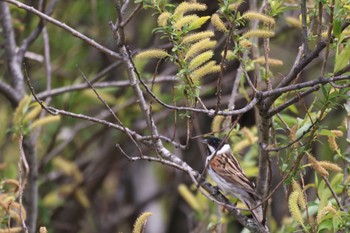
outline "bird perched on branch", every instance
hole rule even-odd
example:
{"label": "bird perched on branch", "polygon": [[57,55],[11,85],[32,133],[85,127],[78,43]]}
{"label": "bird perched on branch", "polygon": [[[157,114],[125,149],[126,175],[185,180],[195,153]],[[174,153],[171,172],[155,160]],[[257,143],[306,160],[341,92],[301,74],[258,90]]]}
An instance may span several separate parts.
{"label": "bird perched on branch", "polygon": [[259,195],[255,191],[255,185],[251,182],[249,180],[242,169],[237,160],[231,152],[231,148],[229,144],[225,143],[220,139],[215,137],[205,137],[203,140],[207,147],[207,154],[206,165],[208,172],[211,177],[217,184],[220,189],[225,193],[236,197],[246,205],[251,211],[253,218],[259,223],[260,227],[265,228],[262,206],[252,209],[261,203]]}

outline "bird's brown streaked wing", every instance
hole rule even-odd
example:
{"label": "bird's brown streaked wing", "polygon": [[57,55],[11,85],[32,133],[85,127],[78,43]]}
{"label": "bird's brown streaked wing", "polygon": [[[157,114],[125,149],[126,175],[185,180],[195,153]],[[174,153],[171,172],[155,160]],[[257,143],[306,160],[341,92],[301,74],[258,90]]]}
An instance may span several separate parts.
{"label": "bird's brown streaked wing", "polygon": [[231,183],[236,184],[241,186],[241,188],[252,194],[257,197],[258,196],[254,190],[254,186],[249,180],[243,171],[235,157],[231,154],[227,153],[228,154],[223,154],[217,155],[211,160],[210,165],[211,163],[211,168],[220,176],[228,182]]}

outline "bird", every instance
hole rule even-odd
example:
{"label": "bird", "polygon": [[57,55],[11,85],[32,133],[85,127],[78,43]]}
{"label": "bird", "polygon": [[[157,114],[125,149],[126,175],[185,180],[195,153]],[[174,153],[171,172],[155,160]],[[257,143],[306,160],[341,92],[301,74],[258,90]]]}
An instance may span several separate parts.
{"label": "bird", "polygon": [[206,143],[207,151],[206,166],[208,173],[212,179],[224,193],[236,197],[248,207],[251,211],[253,218],[259,223],[259,227],[265,228],[262,206],[252,209],[261,203],[261,198],[255,190],[255,185],[249,180],[235,157],[232,152],[229,143],[224,143],[221,139],[210,136],[203,138],[203,143]]}

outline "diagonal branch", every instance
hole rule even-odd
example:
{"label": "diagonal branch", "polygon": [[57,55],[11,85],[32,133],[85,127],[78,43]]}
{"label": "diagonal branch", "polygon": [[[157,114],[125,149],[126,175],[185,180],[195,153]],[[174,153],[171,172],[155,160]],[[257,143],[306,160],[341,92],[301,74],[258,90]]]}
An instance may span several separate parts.
{"label": "diagonal branch", "polygon": [[[318,43],[317,43],[316,47],[301,59],[301,61],[296,64],[291,70],[287,76],[283,79],[277,87],[278,88],[285,87],[290,84],[305,67],[309,64],[316,58],[317,58],[322,50],[327,46],[327,42],[323,41],[322,41]],[[276,95],[268,98],[264,101],[266,106],[270,107],[278,97],[278,95]],[[350,22],[347,22],[342,25],[342,31],[350,25]],[[331,40],[334,39],[332,35]]]}
{"label": "diagonal branch", "polygon": [[[32,13],[49,22],[69,32],[74,36],[80,39],[99,50],[100,51],[109,55],[117,59],[121,59],[121,56],[113,51],[105,47],[79,32],[66,24],[59,21],[39,11],[32,7],[15,0],[3,0],[5,1],[12,4],[17,6],[19,8],[24,9]],[[1,3],[4,4],[6,3]]]}
{"label": "diagonal branch", "polygon": [[5,83],[2,81],[0,81],[0,92],[10,101],[13,106],[17,106],[17,105],[20,101],[21,100],[17,94],[16,96],[16,93],[14,89],[9,85]]}

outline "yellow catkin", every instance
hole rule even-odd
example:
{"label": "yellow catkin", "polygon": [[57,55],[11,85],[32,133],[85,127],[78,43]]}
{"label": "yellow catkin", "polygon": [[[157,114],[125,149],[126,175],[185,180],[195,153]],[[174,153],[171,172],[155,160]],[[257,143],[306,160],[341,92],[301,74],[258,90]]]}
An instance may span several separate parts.
{"label": "yellow catkin", "polygon": [[181,18],[186,12],[193,11],[203,11],[207,9],[207,5],[199,3],[195,3],[183,2],[179,4],[175,9],[173,16],[175,20]]}
{"label": "yellow catkin", "polygon": [[30,121],[37,117],[40,113],[42,109],[41,105],[39,104],[38,104],[32,109],[31,110],[25,117],[24,116],[23,122],[25,122],[25,123]]}
{"label": "yellow catkin", "polygon": [[13,123],[14,125],[18,125],[20,124],[23,117],[23,114],[26,108],[28,108],[29,105],[31,101],[31,96],[24,96],[23,98],[18,105],[15,111],[13,118]]}
{"label": "yellow catkin", "polygon": [[275,20],[274,18],[258,12],[252,11],[246,11],[242,16],[243,19],[248,20],[258,20],[264,23],[265,24],[270,26],[274,26],[275,24]]}
{"label": "yellow catkin", "polygon": [[48,232],[45,226],[41,226],[39,230],[39,233],[47,233]]}
{"label": "yellow catkin", "polygon": [[341,34],[345,36],[343,37],[349,37],[350,35],[350,29],[347,29],[343,30]]}
{"label": "yellow catkin", "polygon": [[293,125],[291,128],[290,132],[289,137],[292,142],[296,140],[297,139],[296,134],[298,127],[298,125]]}
{"label": "yellow catkin", "polygon": [[211,49],[215,46],[217,42],[215,41],[211,41],[211,40],[207,38],[207,39],[200,40],[200,41],[196,43],[191,46],[190,47],[185,56],[185,60],[192,57],[197,54],[201,52],[206,50]]}
{"label": "yellow catkin", "polygon": [[246,148],[251,145],[250,141],[248,139],[244,139],[240,141],[235,143],[233,147],[233,152],[238,153],[242,151]]}
{"label": "yellow catkin", "polygon": [[40,126],[43,126],[47,124],[53,123],[59,121],[60,121],[60,116],[58,115],[54,116],[47,116],[43,118],[37,120],[33,122],[34,123],[30,125],[30,129],[34,129]]}
{"label": "yellow catkin", "polygon": [[302,24],[299,19],[292,17],[286,17],[285,19],[287,23],[290,27],[294,27],[300,29],[302,28]]}
{"label": "yellow catkin", "polygon": [[215,13],[211,17],[211,22],[215,28],[219,31],[226,32],[227,30],[227,29],[223,21],[220,19],[219,15]]}
{"label": "yellow catkin", "polygon": [[165,57],[169,55],[168,54],[165,50],[159,49],[149,49],[151,50],[146,50],[139,53],[135,56],[135,59],[141,59],[139,60],[154,58],[158,58],[160,59]]}
{"label": "yellow catkin", "polygon": [[228,9],[232,11],[236,11],[238,8],[242,3],[240,0],[239,2],[238,2],[228,5]]}
{"label": "yellow catkin", "polygon": [[192,59],[189,65],[189,68],[193,70],[194,69],[195,69],[211,59],[212,58],[214,54],[213,51],[210,50],[200,54]]}
{"label": "yellow catkin", "polygon": [[241,129],[243,130],[241,130],[251,144],[255,143],[257,141],[257,137],[251,132],[251,130],[245,127],[243,128]]}
{"label": "yellow catkin", "polygon": [[76,200],[78,200],[78,201],[83,207],[87,209],[90,208],[91,205],[89,200],[87,196],[86,195],[85,190],[84,192],[83,188],[80,188],[76,189],[74,193]]}
{"label": "yellow catkin", "polygon": [[329,176],[329,174],[326,169],[319,165],[319,161],[316,160],[316,158],[314,158],[311,154],[307,153],[307,156],[310,163],[314,170],[319,174],[323,176]]}
{"label": "yellow catkin", "polygon": [[[276,59],[268,58],[268,64],[271,66],[281,66],[283,65],[283,61]],[[265,59],[264,57],[260,57],[254,60],[253,61],[253,62],[261,64],[265,64]]]}
{"label": "yellow catkin", "polygon": [[327,38],[328,36],[328,30],[321,32],[321,37],[323,38]]}
{"label": "yellow catkin", "polygon": [[22,227],[11,227],[13,228],[0,229],[0,233],[18,233],[22,231]]}
{"label": "yellow catkin", "polygon": [[330,148],[334,151],[340,150],[339,149],[339,147],[336,141],[336,137],[334,136],[328,136],[328,141]]}
{"label": "yellow catkin", "polygon": [[329,205],[327,206],[326,206],[318,211],[317,217],[316,220],[319,225],[322,221],[322,219],[326,214],[328,212],[330,212],[339,217],[340,217],[336,210],[333,206]]}
{"label": "yellow catkin", "polygon": [[12,191],[17,192],[19,189],[19,182],[17,180],[13,179],[7,179],[3,181],[2,184],[3,185],[9,185],[14,186],[14,190]]}
{"label": "yellow catkin", "polygon": [[147,219],[153,214],[150,212],[146,212],[142,214],[137,218],[137,220],[135,222],[133,231],[131,232],[136,233],[140,233],[144,232],[142,231],[144,228],[145,223],[146,225]]}
{"label": "yellow catkin", "polygon": [[269,38],[275,36],[275,33],[273,31],[258,29],[254,30],[251,30],[243,34],[244,37],[247,38],[253,38],[251,37],[260,38]]}
{"label": "yellow catkin", "polygon": [[303,220],[301,212],[298,206],[298,200],[300,193],[297,191],[293,191],[290,195],[289,197],[288,204],[290,212],[292,216],[299,224],[303,225]]}
{"label": "yellow catkin", "polygon": [[182,184],[181,183],[178,187],[178,191],[179,193],[182,197],[193,210],[195,210],[199,211],[201,208],[201,207],[198,201],[191,191],[188,189],[186,185]]}
{"label": "yellow catkin", "polygon": [[326,211],[331,212],[335,215],[339,217],[340,217],[340,216],[335,208],[331,205],[327,206],[323,209]]}
{"label": "yellow catkin", "polygon": [[319,161],[318,164],[322,167],[327,170],[338,172],[341,172],[342,170],[342,168],[336,164],[331,162],[325,161]]}
{"label": "yellow catkin", "polygon": [[181,18],[174,23],[174,27],[179,30],[181,30],[182,27],[200,18],[198,16],[193,14],[194,15],[189,15],[182,18]]}
{"label": "yellow catkin", "polygon": [[167,21],[171,15],[171,13],[167,12],[163,12],[163,13],[159,15],[158,20],[157,19],[158,26],[163,27],[167,25]]}
{"label": "yellow catkin", "polygon": [[248,40],[244,39],[240,41],[239,44],[241,47],[246,48],[251,48],[252,46],[252,42],[251,42]]}
{"label": "yellow catkin", "polygon": [[343,136],[343,132],[339,130],[331,130],[331,131],[334,135],[336,137],[342,137]]}
{"label": "yellow catkin", "polygon": [[214,32],[210,31],[204,31],[202,32],[194,33],[187,36],[183,38],[182,43],[186,44],[191,43],[193,43],[203,39],[209,38],[214,36]]}
{"label": "yellow catkin", "polygon": [[192,73],[191,77],[194,81],[198,81],[203,77],[208,74],[215,73],[219,72],[220,71],[220,67],[219,65],[215,65],[215,63],[214,61],[210,61],[204,65],[196,70]]}
{"label": "yellow catkin", "polygon": [[292,182],[293,191],[295,191],[299,192],[298,201],[298,203],[301,208],[302,209],[306,209],[306,201],[304,193],[299,183],[293,179]]}
{"label": "yellow catkin", "polygon": [[225,116],[220,115],[216,115],[213,120],[212,123],[211,128],[212,132],[220,132],[221,128],[221,124],[222,124],[225,118]]}
{"label": "yellow catkin", "polygon": [[9,213],[9,217],[13,220],[19,223],[21,222],[21,219],[19,215],[16,211],[10,209]]}
{"label": "yellow catkin", "polygon": [[[25,220],[27,215],[26,212],[25,208],[24,207],[19,204],[21,203],[15,202],[11,202],[10,206],[9,206],[11,210],[17,214],[18,216],[18,218],[20,218],[19,215],[21,212],[22,218],[23,219]],[[16,219],[19,220],[21,219]]]}

